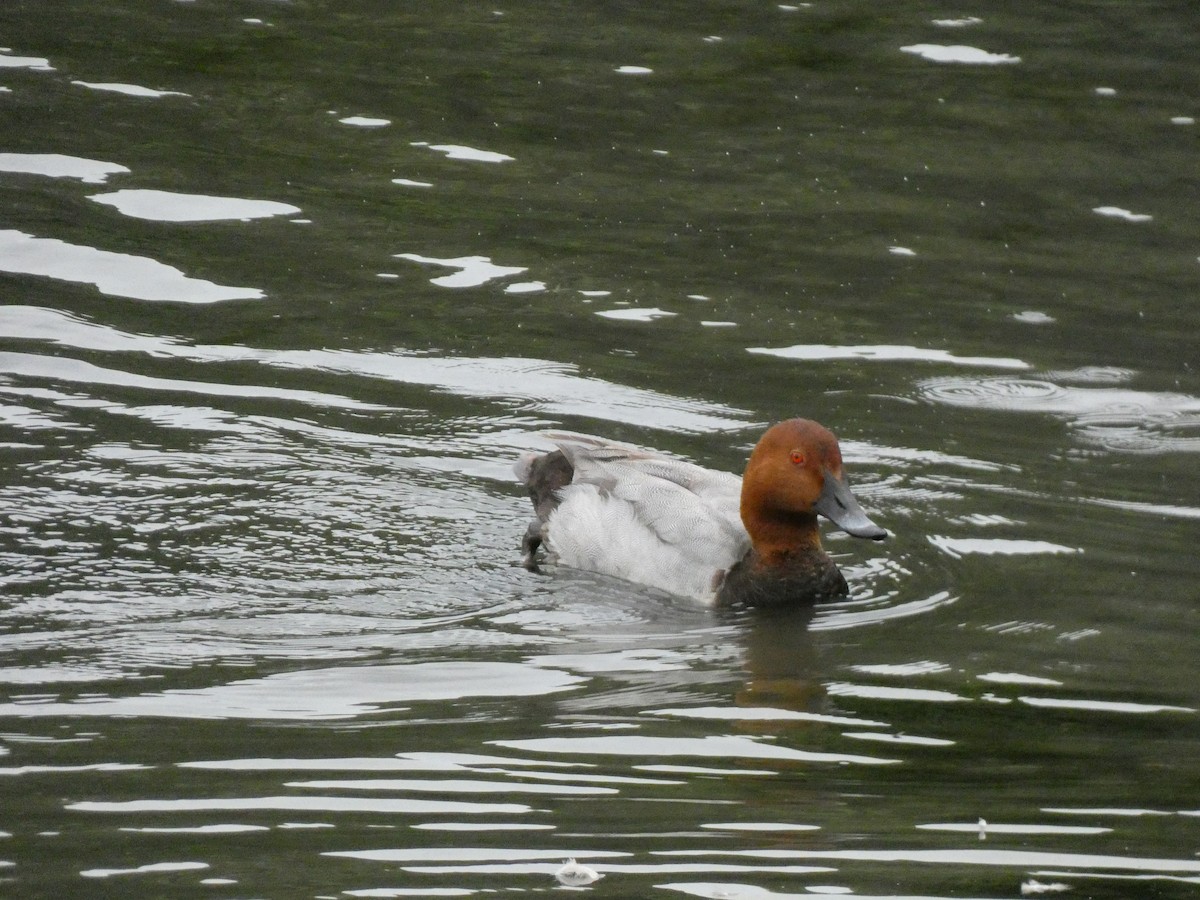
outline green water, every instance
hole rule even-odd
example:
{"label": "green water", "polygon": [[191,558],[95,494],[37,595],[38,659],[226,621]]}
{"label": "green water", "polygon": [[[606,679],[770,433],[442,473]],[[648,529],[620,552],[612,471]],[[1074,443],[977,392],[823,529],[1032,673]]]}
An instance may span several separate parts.
{"label": "green water", "polygon": [[[431,897],[555,891],[554,872],[571,856],[605,876],[585,888],[597,896],[1004,898],[1056,883],[1065,897],[1191,897],[1200,878],[1196,453],[1199,449],[1196,11],[1176,3],[1023,4],[693,3],[74,2],[6,0],[0,14],[0,240],[0,894],[17,897]],[[807,617],[730,616],[631,585],[554,567],[537,577],[516,566],[529,506],[508,468],[545,427],[598,433],[738,472],[764,424],[801,414],[837,432],[858,497],[892,539],[872,546],[826,532],[853,594]],[[197,195],[287,204],[198,213]],[[933,61],[920,45],[974,47],[976,62]]]}

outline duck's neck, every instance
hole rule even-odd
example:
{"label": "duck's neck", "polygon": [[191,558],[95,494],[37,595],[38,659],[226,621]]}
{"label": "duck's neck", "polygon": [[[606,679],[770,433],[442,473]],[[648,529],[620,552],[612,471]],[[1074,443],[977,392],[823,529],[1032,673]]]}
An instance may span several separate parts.
{"label": "duck's neck", "polygon": [[797,565],[807,568],[815,562],[830,560],[821,545],[816,513],[797,513],[782,511],[761,512],[751,521],[745,523],[751,538],[757,565],[768,568],[790,568]]}
{"label": "duck's neck", "polygon": [[778,514],[757,517],[747,525],[754,546],[725,575],[718,591],[718,604],[763,607],[795,606],[843,596],[847,593],[847,583],[834,563],[821,546],[815,514]]}

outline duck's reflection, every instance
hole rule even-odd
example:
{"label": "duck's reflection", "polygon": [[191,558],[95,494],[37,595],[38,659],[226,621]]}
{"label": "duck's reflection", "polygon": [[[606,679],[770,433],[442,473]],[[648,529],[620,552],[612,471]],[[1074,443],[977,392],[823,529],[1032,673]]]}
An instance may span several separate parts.
{"label": "duck's reflection", "polygon": [[729,608],[721,610],[719,614],[728,623],[736,625],[745,647],[744,666],[748,677],[744,686],[735,696],[736,705],[743,707],[767,707],[814,713],[821,712],[825,706],[826,694],[819,676],[818,656],[808,627],[814,616],[814,606],[803,604],[796,607],[771,609]]}

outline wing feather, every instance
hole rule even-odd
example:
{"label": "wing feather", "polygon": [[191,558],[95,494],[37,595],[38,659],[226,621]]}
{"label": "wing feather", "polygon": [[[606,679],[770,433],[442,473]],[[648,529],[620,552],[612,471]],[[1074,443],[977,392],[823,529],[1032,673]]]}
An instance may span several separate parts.
{"label": "wing feather", "polygon": [[711,599],[713,576],[738,561],[750,544],[739,515],[740,477],[718,472],[663,455],[592,436],[558,432],[548,435],[572,463],[575,473],[571,484],[560,490],[561,503],[551,517],[547,527],[549,545],[564,564],[609,574],[704,599]]}

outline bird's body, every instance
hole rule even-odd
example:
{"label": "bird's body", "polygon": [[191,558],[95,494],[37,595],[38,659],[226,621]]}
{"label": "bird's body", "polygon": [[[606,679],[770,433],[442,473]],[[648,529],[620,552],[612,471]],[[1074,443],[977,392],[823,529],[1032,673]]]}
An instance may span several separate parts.
{"label": "bird's body", "polygon": [[514,469],[529,488],[537,514],[523,541],[526,567],[536,567],[536,550],[544,542],[560,564],[609,575],[699,600],[766,605],[817,600],[846,593],[846,582],[820,544],[816,520],[818,510],[855,535],[879,540],[887,534],[866,517],[842,480],[840,452],[835,437],[817,424],[796,418],[772,427],[760,440],[742,478],[602,438],[570,433],[548,433],[559,450],[522,458]]}

